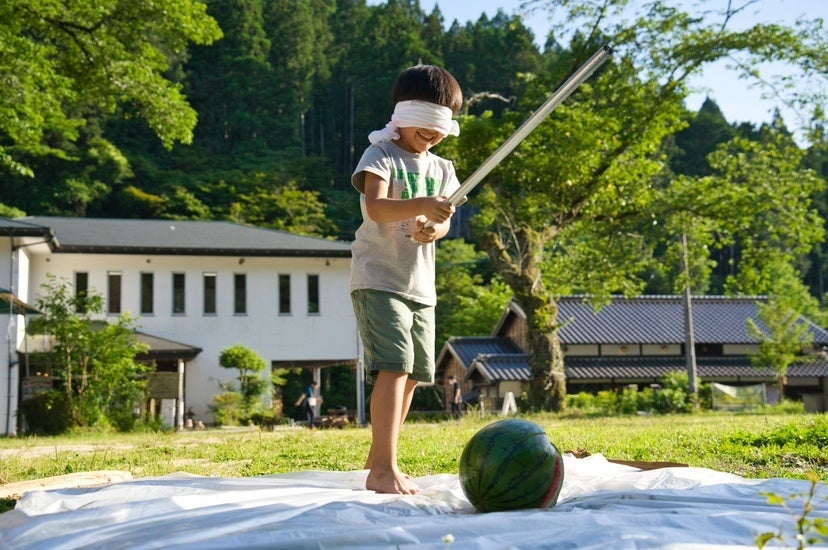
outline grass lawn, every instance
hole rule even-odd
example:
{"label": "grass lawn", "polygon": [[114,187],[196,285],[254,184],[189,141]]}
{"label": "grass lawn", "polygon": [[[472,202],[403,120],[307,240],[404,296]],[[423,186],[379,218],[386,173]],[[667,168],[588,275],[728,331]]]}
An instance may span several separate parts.
{"label": "grass lawn", "polygon": [[[361,427],[321,430],[283,427],[270,432],[247,428],[135,434],[87,433],[53,437],[0,438],[0,484],[71,473],[104,470],[128,470],[135,478],[158,476],[176,472],[223,477],[243,477],[308,470],[362,470],[370,441],[370,429]],[[613,459],[679,462],[755,478],[788,477],[805,479],[805,473],[813,470],[822,481],[828,480],[828,415],[699,413],[683,415],[580,418],[550,414],[538,414],[522,416],[543,426],[561,452],[581,449]],[[402,470],[415,477],[438,473],[457,473],[459,457],[466,442],[481,427],[500,418],[496,416],[478,417],[470,414],[462,419],[431,423],[410,421],[403,427],[398,456]],[[10,509],[15,501],[0,501],[0,512]]]}

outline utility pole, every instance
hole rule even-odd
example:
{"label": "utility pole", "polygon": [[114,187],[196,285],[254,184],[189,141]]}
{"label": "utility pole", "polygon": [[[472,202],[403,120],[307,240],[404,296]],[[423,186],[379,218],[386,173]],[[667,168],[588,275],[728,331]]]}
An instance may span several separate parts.
{"label": "utility pole", "polygon": [[696,356],[694,341],[694,331],[690,282],[690,275],[687,240],[686,234],[682,233],[683,261],[683,266],[685,274],[684,309],[685,325],[685,338],[686,360],[689,382],[689,387],[691,395],[697,406],[698,402],[698,386]]}

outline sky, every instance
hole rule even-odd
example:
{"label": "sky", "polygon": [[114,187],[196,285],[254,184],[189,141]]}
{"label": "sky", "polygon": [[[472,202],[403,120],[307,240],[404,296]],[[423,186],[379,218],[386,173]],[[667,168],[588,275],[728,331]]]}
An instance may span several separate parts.
{"label": "sky", "polygon": [[[687,99],[687,107],[696,111],[708,95],[714,100],[730,123],[749,122],[755,124],[771,121],[776,104],[762,99],[758,90],[748,88],[746,83],[737,79],[734,71],[726,69],[726,63],[718,63],[707,68],[702,75],[691,81],[692,87],[701,89]],[[756,0],[738,21],[745,26],[761,21],[768,22],[792,23],[798,17],[802,16],[808,19],[822,18],[828,21],[828,0]],[[508,14],[518,14],[522,0],[420,0],[421,8],[427,13],[431,12],[435,4],[439,6],[448,27],[456,19],[462,24],[470,20],[475,22],[484,11],[491,18],[501,9]],[[534,34],[536,43],[542,47],[551,26],[544,12],[522,16],[524,21]],[[705,10],[726,7],[726,0],[705,0]],[[798,126],[790,113],[780,106],[783,118],[790,129],[794,129]],[[738,0],[735,5],[743,4],[746,0]],[[687,5],[699,4],[688,0]],[[692,13],[692,7],[687,7],[688,11]],[[368,3],[375,4],[382,2],[375,1]]]}

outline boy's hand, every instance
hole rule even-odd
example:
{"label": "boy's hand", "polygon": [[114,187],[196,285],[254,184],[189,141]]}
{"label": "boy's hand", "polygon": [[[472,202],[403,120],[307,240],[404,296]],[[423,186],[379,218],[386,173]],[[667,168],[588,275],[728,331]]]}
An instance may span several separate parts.
{"label": "boy's hand", "polygon": [[451,217],[455,210],[454,206],[445,196],[436,196],[434,197],[428,197],[425,206],[423,214],[428,219],[436,223],[442,223]]}
{"label": "boy's hand", "polygon": [[415,241],[427,244],[437,240],[437,231],[435,226],[433,226],[426,228],[425,225],[427,218],[420,216],[415,219],[415,230],[411,237]]}

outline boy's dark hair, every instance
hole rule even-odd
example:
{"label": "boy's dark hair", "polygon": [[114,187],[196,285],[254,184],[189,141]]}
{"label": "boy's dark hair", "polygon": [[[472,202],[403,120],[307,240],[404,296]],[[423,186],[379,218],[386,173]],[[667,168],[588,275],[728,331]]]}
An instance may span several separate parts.
{"label": "boy's dark hair", "polygon": [[407,69],[400,74],[395,83],[392,92],[392,97],[395,104],[401,101],[412,100],[426,101],[450,108],[453,114],[457,114],[462,106],[463,102],[462,91],[458,82],[447,70],[433,65],[417,65]]}

